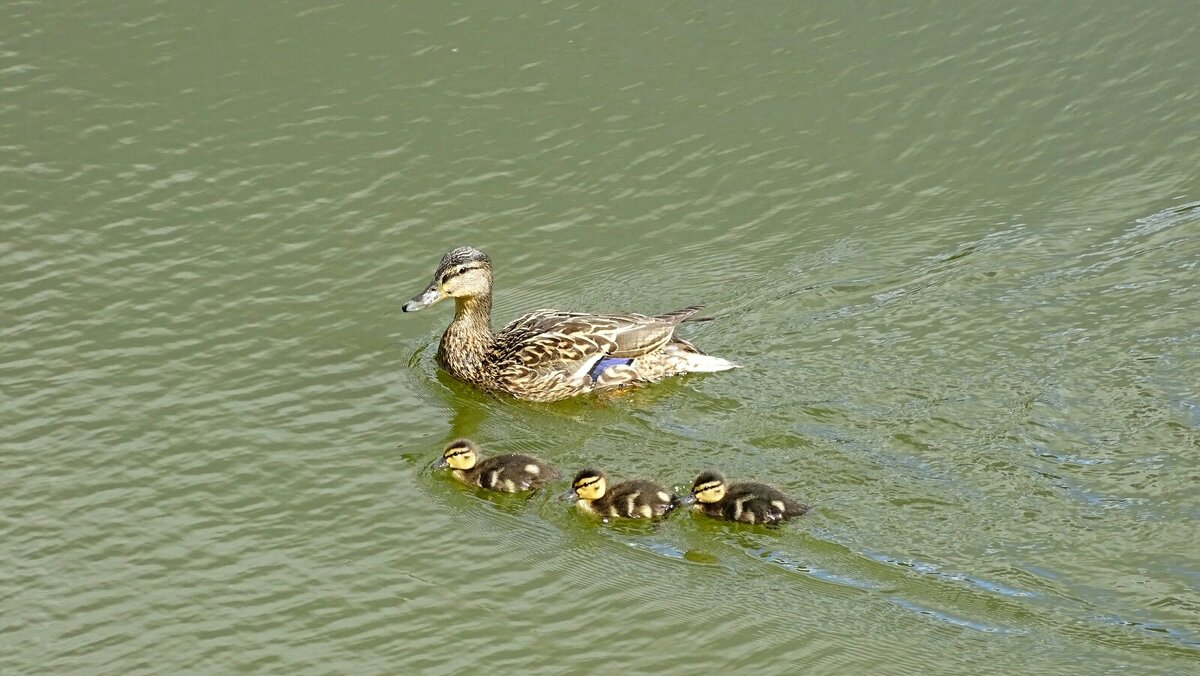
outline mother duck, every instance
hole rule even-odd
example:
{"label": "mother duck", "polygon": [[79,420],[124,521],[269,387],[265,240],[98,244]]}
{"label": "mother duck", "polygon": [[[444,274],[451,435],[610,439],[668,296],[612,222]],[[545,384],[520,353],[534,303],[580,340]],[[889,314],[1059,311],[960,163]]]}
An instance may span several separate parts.
{"label": "mother duck", "polygon": [[690,372],[717,372],[737,367],[735,363],[708,355],[675,334],[676,327],[700,310],[699,305],[656,316],[631,313],[603,315],[540,309],[521,316],[494,334],[491,328],[492,270],[490,258],[477,248],[463,246],[444,254],[427,289],[403,305],[404,312],[416,312],[447,298],[455,298],[455,317],[441,338],[436,357],[437,364],[455,378],[485,390],[505,393],[520,399],[548,402],[597,391],[650,382]]}

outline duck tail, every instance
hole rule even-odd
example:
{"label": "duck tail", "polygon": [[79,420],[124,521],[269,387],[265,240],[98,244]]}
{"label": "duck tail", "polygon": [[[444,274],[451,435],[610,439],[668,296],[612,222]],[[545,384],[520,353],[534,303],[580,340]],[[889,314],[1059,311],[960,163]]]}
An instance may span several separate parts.
{"label": "duck tail", "polygon": [[683,363],[683,370],[690,372],[716,372],[739,368],[738,364],[722,358],[700,353],[682,352],[679,356]]}
{"label": "duck tail", "polygon": [[692,317],[704,307],[700,305],[695,305],[658,315],[654,318],[673,323],[681,323],[685,321],[708,321],[713,318],[694,318]]}
{"label": "duck tail", "polygon": [[681,508],[683,505],[683,499],[679,496],[672,493],[671,495],[670,504],[665,513],[670,513],[677,509]]}

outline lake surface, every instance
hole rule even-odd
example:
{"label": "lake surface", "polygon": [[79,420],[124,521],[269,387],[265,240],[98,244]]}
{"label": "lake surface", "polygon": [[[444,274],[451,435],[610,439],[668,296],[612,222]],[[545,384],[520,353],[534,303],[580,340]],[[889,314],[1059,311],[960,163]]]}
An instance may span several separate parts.
{"label": "lake surface", "polygon": [[[319,3],[8,2],[0,12],[0,673],[512,673],[677,672],[1194,673],[1200,665],[1200,36],[1193,3],[716,3],[447,3],[341,6]],[[403,316],[399,305],[424,288],[442,252],[465,243],[487,250],[496,265],[496,325],[534,308],[657,313],[700,302],[716,320],[684,328],[685,336],[743,369],[679,379],[619,396],[537,405],[485,396],[438,373],[432,359],[450,307]],[[570,473],[586,464],[683,488],[704,468],[774,483],[815,506],[811,514],[779,530],[731,526],[680,513],[658,526],[594,523],[546,493],[490,498],[427,469],[446,440],[468,434],[492,452],[533,452]]]}

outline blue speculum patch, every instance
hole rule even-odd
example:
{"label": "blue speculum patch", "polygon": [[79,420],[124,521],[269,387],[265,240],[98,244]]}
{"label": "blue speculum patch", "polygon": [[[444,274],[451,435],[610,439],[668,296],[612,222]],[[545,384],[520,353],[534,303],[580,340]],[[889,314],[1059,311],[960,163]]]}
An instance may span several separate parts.
{"label": "blue speculum patch", "polygon": [[613,366],[629,364],[634,360],[631,358],[601,358],[592,368],[588,374],[595,382],[605,370]]}

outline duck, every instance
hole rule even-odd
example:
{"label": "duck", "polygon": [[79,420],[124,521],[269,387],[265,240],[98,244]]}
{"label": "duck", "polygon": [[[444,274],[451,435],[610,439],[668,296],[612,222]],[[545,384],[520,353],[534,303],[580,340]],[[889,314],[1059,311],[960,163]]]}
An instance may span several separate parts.
{"label": "duck", "polygon": [[540,459],[527,455],[513,453],[494,456],[481,460],[481,447],[469,439],[457,439],[448,444],[434,464],[435,468],[451,468],[451,475],[464,484],[494,491],[513,493],[536,489],[547,482],[558,478],[558,472]]}
{"label": "duck", "polygon": [[600,314],[541,309],[524,314],[494,333],[491,324],[493,277],[491,258],[475,247],[461,246],[444,254],[427,288],[402,306],[404,313],[420,311],[450,297],[455,301],[455,316],[441,337],[435,359],[439,367],[455,378],[477,388],[535,402],[550,402],[585,394],[648,383],[687,373],[724,371],[739,366],[729,360],[708,355],[675,332],[684,321],[703,321],[694,316],[703,306],[692,306],[654,316],[634,313]]}
{"label": "duck", "polygon": [[786,495],[778,489],[765,484],[750,482],[727,484],[725,477],[718,471],[707,471],[700,474],[694,482],[689,495],[682,499],[683,505],[691,505],[694,510],[714,518],[741,523],[774,525],[805,514],[809,507]]}
{"label": "duck", "polygon": [[607,475],[602,471],[590,468],[579,471],[572,482],[571,488],[560,497],[575,503],[583,511],[603,517],[616,517],[630,519],[652,519],[664,517],[680,504],[679,499],[670,489],[656,482],[642,479],[632,479],[609,486]]}

